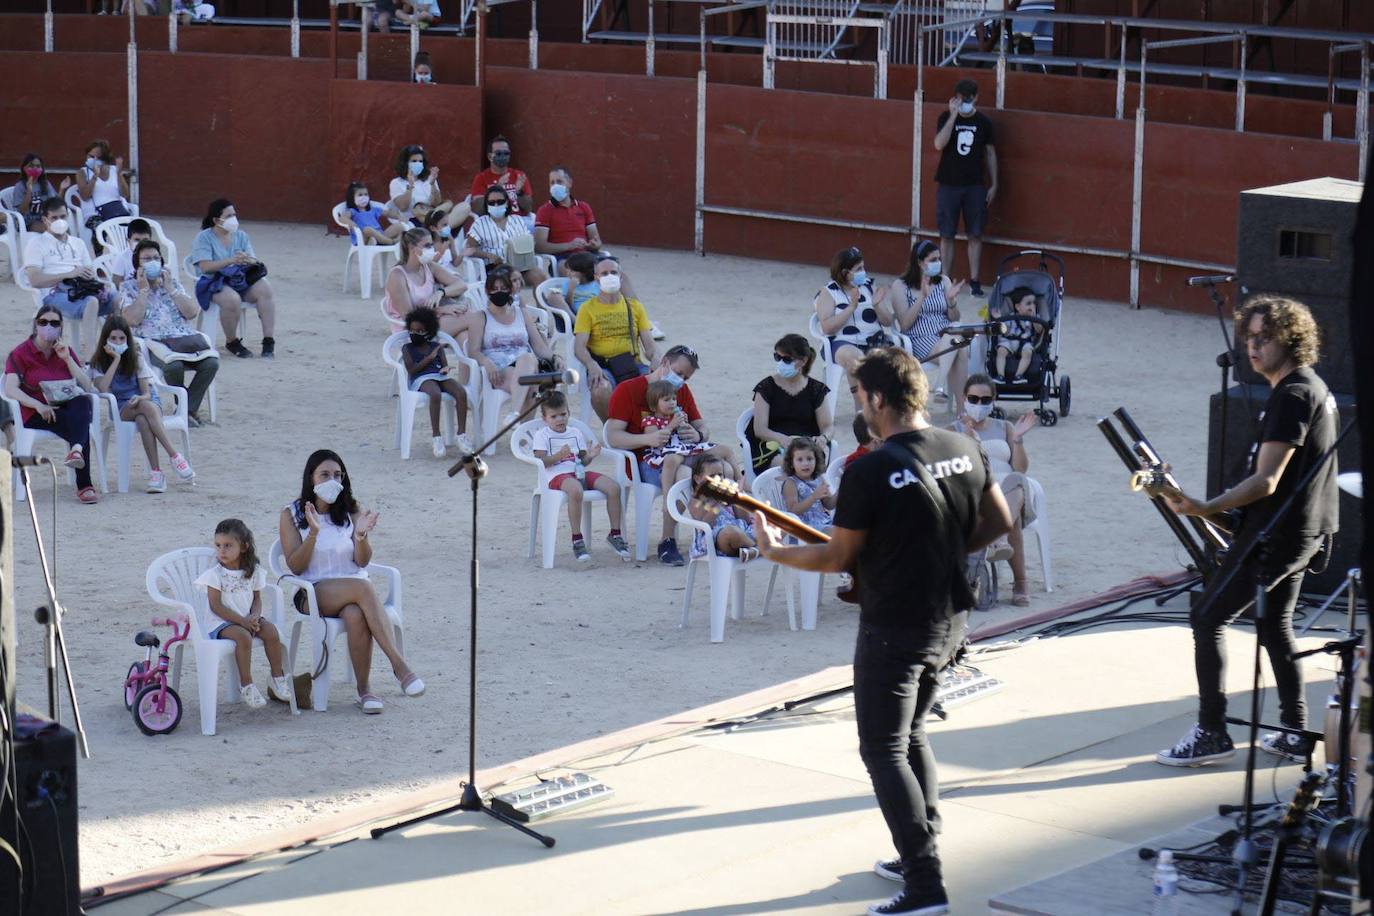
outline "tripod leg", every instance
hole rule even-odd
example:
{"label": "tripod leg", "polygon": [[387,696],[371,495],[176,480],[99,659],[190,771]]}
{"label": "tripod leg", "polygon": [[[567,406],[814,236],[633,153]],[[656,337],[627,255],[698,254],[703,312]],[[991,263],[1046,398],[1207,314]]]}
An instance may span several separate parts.
{"label": "tripod leg", "polygon": [[81,747],[82,756],[86,759],[91,759],[86,732],[83,725],[64,635],[61,619],[63,612],[59,609],[54,609],[51,630],[55,635],[55,639],[60,658],[72,709],[76,735]]}
{"label": "tripod leg", "polygon": [[493,818],[541,842],[545,847],[552,848],[555,844],[555,839],[540,833],[484,804],[481,810]]}

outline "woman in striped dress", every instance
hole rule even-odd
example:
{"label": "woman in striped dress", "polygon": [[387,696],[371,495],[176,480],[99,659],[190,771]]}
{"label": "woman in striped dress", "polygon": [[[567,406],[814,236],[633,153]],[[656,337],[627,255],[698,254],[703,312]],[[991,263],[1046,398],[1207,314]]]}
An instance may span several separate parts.
{"label": "woman in striped dress", "polygon": [[[468,238],[477,251],[472,255],[486,262],[488,270],[505,262],[507,255],[507,243],[516,236],[530,236],[529,230],[521,216],[508,213],[509,201],[504,189],[498,185],[492,185],[485,193],[486,212],[475,219],[468,231]],[[528,288],[533,289],[549,278],[537,264],[522,271],[522,276]]]}
{"label": "woman in striped dress", "polygon": [[[948,347],[948,339],[941,334],[944,328],[959,320],[957,298],[965,286],[964,281],[954,283],[942,273],[940,247],[932,241],[922,239],[912,249],[906,270],[891,286],[891,299],[898,326],[911,340],[913,355],[924,362],[932,353]],[[962,409],[964,383],[968,373],[968,347],[963,347],[939,357],[937,361],[945,389],[953,399],[955,415]]]}

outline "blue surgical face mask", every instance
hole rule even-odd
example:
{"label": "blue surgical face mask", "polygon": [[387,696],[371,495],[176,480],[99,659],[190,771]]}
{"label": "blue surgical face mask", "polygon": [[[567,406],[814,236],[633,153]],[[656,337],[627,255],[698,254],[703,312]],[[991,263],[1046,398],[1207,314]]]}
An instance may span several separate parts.
{"label": "blue surgical face mask", "polygon": [[553,200],[560,203],[567,199],[569,195],[569,190],[565,185],[559,184],[550,185],[550,195]]}
{"label": "blue surgical face mask", "polygon": [[425,169],[424,162],[416,160],[409,163],[409,170],[412,175],[418,177]]}
{"label": "blue surgical face mask", "polygon": [[686,383],[686,379],[669,369],[664,378],[674,389],[679,389]]}
{"label": "blue surgical face mask", "polygon": [[856,286],[862,286],[868,281],[868,276],[865,270],[854,271],[852,275],[852,283]]}
{"label": "blue surgical face mask", "polygon": [[509,206],[505,204],[499,205],[491,205],[489,204],[487,208],[488,214],[494,218],[499,219],[505,217]]}
{"label": "blue surgical face mask", "polygon": [[785,379],[789,379],[794,377],[799,373],[799,368],[795,363],[778,360],[775,364],[776,371],[778,375]]}
{"label": "blue surgical face mask", "polygon": [[969,115],[973,113],[975,106],[973,102],[966,100],[960,103],[959,110],[960,114],[965,115]]}
{"label": "blue surgical face mask", "polygon": [[157,279],[161,276],[162,270],[162,264],[160,261],[152,260],[143,263],[144,275],[149,279]]}
{"label": "blue surgical face mask", "polygon": [[94,158],[88,158],[86,161],[86,167],[93,172],[101,168],[103,163],[100,159]]}
{"label": "blue surgical face mask", "polygon": [[444,225],[439,231],[439,236],[444,239],[449,239],[452,235],[452,230],[448,225]]}
{"label": "blue surgical face mask", "polygon": [[933,278],[941,275],[942,271],[942,263],[939,259],[929,262],[925,266],[926,275]]}

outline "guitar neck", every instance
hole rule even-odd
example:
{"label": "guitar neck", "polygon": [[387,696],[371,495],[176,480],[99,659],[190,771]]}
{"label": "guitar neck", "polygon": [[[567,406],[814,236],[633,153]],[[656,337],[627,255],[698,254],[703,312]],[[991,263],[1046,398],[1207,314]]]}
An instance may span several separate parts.
{"label": "guitar neck", "polygon": [[717,494],[711,497],[733,506],[759,512],[772,524],[784,532],[805,542],[814,544],[827,543],[830,539],[828,535],[773,507],[749,494],[741,493]]}

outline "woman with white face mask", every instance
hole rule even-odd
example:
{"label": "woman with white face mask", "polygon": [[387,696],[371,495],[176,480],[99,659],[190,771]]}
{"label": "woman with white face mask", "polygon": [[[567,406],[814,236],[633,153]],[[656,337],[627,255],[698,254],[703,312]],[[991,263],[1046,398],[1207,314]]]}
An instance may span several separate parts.
{"label": "woman with white face mask", "polygon": [[1024,474],[1030,465],[1023,441],[1024,436],[1038,425],[1038,417],[1030,409],[1014,423],[990,417],[997,397],[995,383],[985,374],[976,374],[969,377],[963,388],[964,405],[955,422],[949,428],[978,440],[987,454],[992,475],[1002,488],[1013,519],[1013,526],[1009,534],[995,541],[988,549],[988,558],[993,562],[1009,560],[1013,573],[1013,606],[1024,607],[1030,603],[1026,576],[1023,531],[1035,518],[1028,499],[1028,485]]}
{"label": "woman with white face mask", "polygon": [[427,307],[435,310],[440,320],[440,329],[447,334],[457,334],[461,328],[461,317],[468,311],[467,304],[461,298],[467,290],[467,284],[453,272],[439,263],[437,250],[431,233],[424,229],[410,229],[401,235],[398,263],[387,274],[383,304],[397,329],[404,327],[404,316],[416,307]]}
{"label": "woman with white face mask", "polygon": [[[899,329],[910,338],[913,352],[917,359],[926,360],[934,351],[947,349],[951,340],[940,333],[944,328],[959,320],[958,297],[965,287],[964,280],[954,284],[944,273],[940,247],[930,240],[921,240],[912,248],[907,267],[903,274],[891,284],[891,298]],[[968,369],[967,346],[938,357],[939,372],[945,380],[945,390],[953,396],[956,417],[963,408],[962,394]]]}
{"label": "woman with white face mask", "polygon": [[213,304],[219,306],[221,325],[226,338],[226,349],[237,357],[247,358],[253,355],[237,336],[239,320],[245,302],[255,306],[261,323],[263,336],[261,353],[264,358],[274,358],[275,350],[274,328],[276,307],[272,289],[266,278],[267,266],[257,257],[247,233],[241,230],[234,203],[226,199],[216,199],[210,203],[200,231],[193,242],[189,259],[199,272],[195,293],[200,308],[207,309]]}
{"label": "woman with white face mask", "polygon": [[823,382],[809,375],[817,354],[805,338],[798,334],[787,334],[778,340],[773,347],[773,372],[754,387],[753,422],[747,433],[755,474],[781,464],[783,454],[794,438],[803,437],[817,441],[827,450],[833,431],[833,418],[826,400],[830,390]]}
{"label": "woman with white face mask", "polygon": [[[404,694],[415,698],[425,692],[424,682],[410,669],[395,643],[393,626],[369,580],[367,571],[373,552],[369,537],[378,522],[378,513],[364,509],[356,502],[342,457],[323,448],[312,453],[305,464],[300,496],[281,511],[278,531],[285,561],[290,572],[313,584],[320,615],[342,619],[345,626],[358,697],[356,703],[368,715],[382,712],[383,701],[370,691],[370,671],[373,642],[385,654]],[[302,609],[304,592],[297,592],[297,607]]]}
{"label": "woman with white face mask", "polygon": [[470,246],[475,249],[474,256],[482,260],[488,269],[505,264],[520,272],[526,284],[533,289],[549,277],[533,258],[534,239],[520,214],[511,214],[508,195],[500,185],[493,185],[486,189],[484,200],[484,213],[475,218],[467,234]]}

